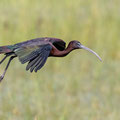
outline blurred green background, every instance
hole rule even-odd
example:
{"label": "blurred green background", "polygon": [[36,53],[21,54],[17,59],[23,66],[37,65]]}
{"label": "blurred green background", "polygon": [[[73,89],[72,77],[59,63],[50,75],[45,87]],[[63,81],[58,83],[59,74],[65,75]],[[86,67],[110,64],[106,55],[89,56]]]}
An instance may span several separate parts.
{"label": "blurred green background", "polygon": [[[25,72],[25,65],[21,65],[17,58],[11,64],[4,79],[0,85],[0,120],[120,120],[120,0],[0,0],[0,46],[4,45],[13,44],[34,38],[43,37],[53,37],[60,38],[68,42],[75,39],[79,41],[86,46],[94,50],[103,58],[103,64],[93,55],[83,50],[78,50],[73,52],[65,58],[49,58],[43,68],[37,73]],[[0,73],[2,73],[8,60],[6,60],[0,67]],[[0,55],[1,60],[4,55]]]}

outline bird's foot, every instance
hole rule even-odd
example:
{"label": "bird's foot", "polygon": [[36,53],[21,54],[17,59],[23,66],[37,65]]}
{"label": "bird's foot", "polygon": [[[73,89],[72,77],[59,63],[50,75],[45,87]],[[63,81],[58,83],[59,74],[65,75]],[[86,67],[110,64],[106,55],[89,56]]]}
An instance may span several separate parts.
{"label": "bird's foot", "polygon": [[0,77],[0,82],[3,80],[4,76],[2,74]]}

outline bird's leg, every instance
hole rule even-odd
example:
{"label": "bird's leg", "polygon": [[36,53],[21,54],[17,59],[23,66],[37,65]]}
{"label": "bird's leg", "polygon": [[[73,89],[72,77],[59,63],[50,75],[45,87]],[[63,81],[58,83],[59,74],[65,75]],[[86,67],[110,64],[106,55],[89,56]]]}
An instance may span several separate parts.
{"label": "bird's leg", "polygon": [[10,53],[6,53],[4,58],[0,61],[0,64],[2,64],[6,58],[13,54],[12,52]]}
{"label": "bird's leg", "polygon": [[7,70],[10,64],[10,63],[12,60],[13,59],[18,56],[16,56],[15,54],[15,56],[11,56],[9,60],[5,69],[3,73],[0,77],[0,83],[4,77]]}
{"label": "bird's leg", "polygon": [[6,55],[0,62],[1,65],[2,63],[9,55]]}

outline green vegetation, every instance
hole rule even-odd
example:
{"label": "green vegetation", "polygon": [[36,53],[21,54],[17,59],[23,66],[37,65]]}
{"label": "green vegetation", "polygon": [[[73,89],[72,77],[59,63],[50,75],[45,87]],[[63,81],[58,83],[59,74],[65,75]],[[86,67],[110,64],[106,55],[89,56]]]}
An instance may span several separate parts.
{"label": "green vegetation", "polygon": [[[103,64],[93,55],[83,50],[75,51],[66,57],[64,58],[49,58],[42,70],[37,73],[32,73],[24,71],[26,65],[22,65],[17,59],[12,62],[8,70],[4,80],[0,84],[0,120],[120,120],[120,0],[51,0],[0,0],[0,46],[5,45],[12,44],[39,37],[55,37],[60,38],[68,42],[75,39],[94,50],[103,58]],[[0,72],[1,74],[7,62],[6,60],[3,65],[0,66]],[[0,59],[2,59],[3,55],[0,55]]]}

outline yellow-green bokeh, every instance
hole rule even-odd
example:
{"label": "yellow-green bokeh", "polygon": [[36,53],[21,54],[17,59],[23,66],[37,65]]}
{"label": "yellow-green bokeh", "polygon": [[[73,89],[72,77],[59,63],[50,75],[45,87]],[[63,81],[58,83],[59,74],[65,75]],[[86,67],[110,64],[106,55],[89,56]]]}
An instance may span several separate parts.
{"label": "yellow-green bokeh", "polygon": [[[93,55],[83,50],[78,50],[73,52],[65,58],[49,58],[44,66],[37,74],[24,71],[26,65],[21,65],[17,58],[11,64],[4,79],[0,85],[0,120],[70,120],[120,120],[120,103],[119,105],[120,97],[120,0],[0,0],[0,46],[4,45],[13,44],[34,38],[41,37],[54,37],[63,39],[67,43],[72,40],[78,40],[86,46],[96,51],[103,59],[103,64]],[[7,62],[6,60],[0,67],[1,74]],[[2,54],[0,57],[2,59]]]}

